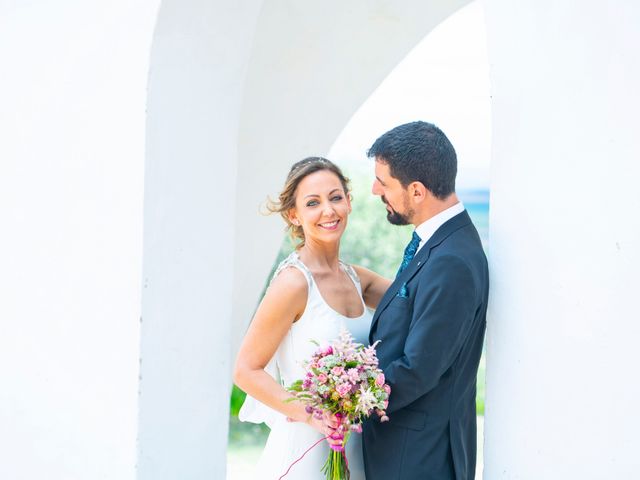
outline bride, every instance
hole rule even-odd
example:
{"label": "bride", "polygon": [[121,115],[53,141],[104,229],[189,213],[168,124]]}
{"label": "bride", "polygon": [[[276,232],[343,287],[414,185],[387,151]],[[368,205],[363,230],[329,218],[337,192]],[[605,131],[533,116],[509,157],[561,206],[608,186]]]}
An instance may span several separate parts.
{"label": "bride", "polygon": [[[321,469],[328,455],[329,444],[323,441],[296,462],[312,445],[332,433],[324,420],[317,419],[305,411],[305,405],[298,401],[286,402],[292,395],[283,388],[304,377],[303,362],[311,357],[317,347],[310,340],[325,343],[336,338],[343,327],[349,330],[357,342],[367,345],[371,314],[367,307],[374,309],[391,282],[364,268],[345,264],[339,260],[340,239],[346,228],[351,206],[348,181],[336,165],[322,157],[311,157],[293,164],[278,202],[270,206],[272,211],[280,213],[292,235],[301,241],[296,249],[278,266],[264,297],[255,314],[238,353],[234,373],[234,382],[248,394],[240,413],[240,420],[266,424],[272,429],[256,469],[256,477],[277,480],[289,470],[286,480],[324,478]],[[365,479],[360,434],[353,433],[348,441],[346,451],[352,480]]]}

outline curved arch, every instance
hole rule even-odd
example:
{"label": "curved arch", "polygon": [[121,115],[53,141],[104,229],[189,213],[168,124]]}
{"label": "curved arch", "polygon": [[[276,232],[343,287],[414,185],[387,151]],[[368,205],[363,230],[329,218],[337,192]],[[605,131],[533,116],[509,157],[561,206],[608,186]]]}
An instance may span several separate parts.
{"label": "curved arch", "polygon": [[238,159],[238,187],[236,201],[236,218],[253,220],[237,222],[236,227],[236,245],[240,254],[236,256],[234,267],[233,312],[233,352],[237,347],[255,306],[255,300],[263,286],[282,239],[282,225],[278,218],[256,215],[258,205],[264,202],[266,194],[277,194],[291,163],[312,154],[325,155],[351,117],[400,61],[427,35],[439,24],[472,0],[394,2],[353,2],[348,9],[338,0],[298,7],[275,2],[265,2],[258,20],[248,69],[239,128]]}
{"label": "curved arch", "polygon": [[[302,155],[325,153],[350,116],[399,59],[432,28],[466,1],[350,2],[329,1],[316,4],[277,1],[219,2],[164,0],[156,32],[149,85],[146,182],[139,470],[140,478],[155,478],[156,473],[185,479],[196,472],[217,478],[223,476],[226,429],[214,416],[226,412],[231,354],[246,324],[279,242],[278,220],[256,217],[256,207],[268,192],[276,192],[288,165]],[[638,422],[632,423],[639,386],[628,381],[635,373],[638,323],[630,320],[636,312],[634,282],[639,265],[636,181],[639,171],[635,118],[640,106],[635,87],[640,81],[636,58],[638,6],[619,0],[603,11],[598,4],[564,5],[548,2],[487,1],[493,128],[491,236],[492,314],[490,329],[485,465],[487,474],[539,478],[630,476],[635,470]],[[526,377],[559,394],[550,399],[527,395]],[[584,422],[599,405],[612,405],[609,422],[598,417],[593,433]],[[600,388],[589,402],[583,402],[588,369],[596,372]],[[612,461],[594,467],[583,458],[601,458],[603,450]],[[547,350],[543,361],[531,345],[542,345]],[[604,365],[592,357],[595,350],[608,359]],[[570,352],[568,371],[558,370]]]}
{"label": "curved arch", "polygon": [[[139,430],[139,478],[156,478],[178,467],[183,478],[185,466],[220,477],[227,431],[214,421],[215,412],[227,412],[226,396],[218,394],[230,386],[230,358],[247,323],[280,241],[279,222],[255,214],[266,194],[277,190],[289,164],[299,156],[327,151],[353,113],[400,60],[435,26],[470,0],[415,1],[392,4],[383,1],[351,3],[348,9],[338,0],[306,5],[256,0],[239,6],[211,5],[203,1],[165,0],[162,4],[154,37],[149,82],[145,194],[144,275]],[[169,418],[164,412],[178,412]]]}

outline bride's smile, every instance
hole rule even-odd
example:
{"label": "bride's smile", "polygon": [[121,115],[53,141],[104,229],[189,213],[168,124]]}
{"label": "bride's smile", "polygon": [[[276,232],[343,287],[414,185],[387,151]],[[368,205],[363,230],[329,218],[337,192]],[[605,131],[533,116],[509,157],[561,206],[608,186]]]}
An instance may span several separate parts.
{"label": "bride's smile", "polygon": [[351,211],[350,199],[337,175],[329,170],[321,170],[308,175],[301,180],[296,191],[295,207],[290,211],[289,216],[292,223],[301,226],[307,243],[316,241],[321,242],[337,242],[346,228],[348,215]]}
{"label": "bride's smile", "polygon": [[335,220],[335,221],[324,223],[319,224],[320,227],[329,230],[335,230],[340,220]]}

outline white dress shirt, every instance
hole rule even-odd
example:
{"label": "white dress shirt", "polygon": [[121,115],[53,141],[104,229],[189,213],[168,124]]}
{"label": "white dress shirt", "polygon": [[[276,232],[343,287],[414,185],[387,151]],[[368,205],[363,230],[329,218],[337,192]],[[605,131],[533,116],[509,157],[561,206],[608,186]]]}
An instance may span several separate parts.
{"label": "white dress shirt", "polygon": [[416,227],[415,231],[419,236],[421,240],[417,251],[419,251],[433,235],[439,227],[440,228],[444,223],[465,210],[464,206],[461,201],[458,203],[439,213]]}

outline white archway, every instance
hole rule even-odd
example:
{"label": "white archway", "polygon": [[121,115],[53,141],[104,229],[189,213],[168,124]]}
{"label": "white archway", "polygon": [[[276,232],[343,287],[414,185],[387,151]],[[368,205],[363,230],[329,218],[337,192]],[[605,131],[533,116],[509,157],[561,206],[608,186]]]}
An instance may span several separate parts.
{"label": "white archway", "polygon": [[[216,413],[227,414],[227,398],[219,394],[229,388],[230,359],[246,326],[279,246],[281,226],[276,219],[258,217],[257,210],[268,192],[275,192],[293,159],[313,153],[326,153],[348,119],[395,65],[437,24],[468,1],[420,2],[391,6],[384,2],[361,2],[346,9],[337,1],[303,7],[279,2],[254,2],[242,8],[218,9],[200,2],[162,2],[151,63],[148,112],[145,245],[145,264],[143,302],[139,478],[154,478],[178,468],[183,479],[191,476],[185,469],[221,476],[227,425],[215,424]],[[196,458],[204,445],[215,445],[205,458]],[[184,57],[184,52],[194,50],[198,55]],[[166,411],[181,412],[167,418]],[[185,261],[176,264],[176,254]]]}
{"label": "white archway", "polygon": [[[160,9],[149,69],[148,98],[144,92],[151,30],[159,1],[137,3],[60,0],[54,7],[39,1],[0,6],[3,114],[1,206],[7,209],[2,250],[0,366],[6,394],[0,395],[0,445],[5,453],[0,472],[2,478],[134,478],[138,303],[142,296],[142,327],[138,470],[140,479],[223,477],[230,359],[253,303],[239,302],[258,293],[277,243],[278,220],[257,217],[256,224],[246,224],[267,191],[275,191],[291,158],[326,150],[352,112],[409,48],[463,2],[324,2],[318,7],[283,1],[210,2],[165,0]],[[627,1],[573,3],[485,0],[492,70],[493,128],[491,240],[492,304],[488,336],[488,387],[484,478],[629,478],[637,471],[639,417],[635,414],[638,323],[635,298],[640,260],[639,200],[635,192],[639,170],[636,112],[640,110],[638,45],[640,6]],[[147,100],[144,266],[139,284],[144,107]]]}
{"label": "white archway", "polygon": [[[531,479],[562,466],[540,468],[536,456],[504,439],[526,435],[529,445],[539,445],[539,452],[547,451],[553,427],[545,419],[568,422],[565,429],[552,435],[556,442],[569,443],[571,428],[587,428],[576,420],[588,410],[579,404],[570,414],[568,403],[556,412],[553,402],[541,402],[528,383],[513,375],[511,362],[529,350],[524,373],[570,398],[579,394],[578,383],[567,389],[555,368],[568,360],[561,346],[571,339],[581,323],[567,322],[546,362],[538,362],[531,343],[549,341],[544,331],[530,332],[531,322],[541,321],[551,328],[558,312],[574,313],[578,318],[594,318],[594,311],[583,303],[582,287],[594,295],[607,285],[593,276],[580,277],[578,266],[588,251],[608,251],[610,233],[599,232],[577,247],[575,231],[590,230],[588,218],[570,206],[574,194],[612,221],[631,243],[637,236],[637,224],[624,226],[626,217],[613,200],[592,202],[583,185],[594,185],[602,174],[598,158],[612,148],[620,168],[638,168],[623,161],[633,147],[626,139],[633,109],[616,100],[620,121],[603,137],[597,137],[603,126],[573,115],[604,90],[614,100],[619,91],[630,91],[638,72],[619,56],[609,60],[619,73],[612,79],[607,71],[597,69],[581,45],[589,44],[596,55],[606,56],[616,51],[627,51],[634,35],[629,23],[615,28],[616,35],[596,35],[600,14],[590,7],[581,8],[579,21],[574,10],[539,2],[520,9],[498,0],[487,2],[494,105],[494,157],[492,188],[493,302],[489,340],[486,470],[490,479],[502,472]],[[291,159],[326,151],[346,120],[393,66],[430,29],[465,2],[418,2],[391,6],[383,2],[362,2],[346,8],[338,2],[304,7],[278,2],[253,3],[245,12],[217,10],[213,29],[227,40],[223,63],[211,58],[211,82],[221,81],[219,72],[213,73],[214,64],[229,68],[224,99],[210,114],[212,131],[207,138],[216,147],[197,150],[202,159],[216,157],[224,179],[224,201],[207,193],[184,205],[190,212],[222,220],[206,235],[225,266],[214,275],[209,267],[191,280],[204,282],[215,291],[201,318],[213,342],[217,333],[228,330],[223,321],[212,329],[208,318],[225,318],[232,298],[232,342],[214,356],[227,369],[230,361],[219,354],[233,352],[254,305],[252,299],[261,288],[278,243],[278,220],[254,216],[266,192],[275,191]],[[622,246],[596,262],[610,276],[623,271],[609,263],[626,254],[626,264],[638,264],[637,254]],[[600,371],[586,355],[593,346],[615,352],[592,337],[569,355]],[[621,296],[612,293],[598,305],[599,312],[631,312],[632,306],[621,307]],[[591,131],[589,139],[622,138],[622,144],[598,143],[598,154],[578,143],[582,131]],[[596,458],[595,445],[580,442],[567,452],[571,472],[581,471],[576,455],[585,448]],[[588,181],[580,186],[569,182],[577,165],[570,152],[579,150],[581,175]],[[541,197],[533,179],[552,184],[558,196]],[[545,132],[544,121],[565,135],[549,135],[532,146],[529,141]],[[215,173],[205,161],[192,174],[213,177]],[[637,10],[620,2],[615,10],[637,19]],[[533,18],[551,31],[546,40],[539,38]],[[564,30],[580,34],[581,43],[565,42]],[[625,455],[615,455],[621,473],[630,467]],[[201,245],[201,255],[192,250],[193,258],[211,255],[210,245]],[[576,230],[565,228],[565,220],[577,215]],[[607,107],[600,102],[599,118],[611,118]],[[546,230],[560,231],[561,241],[551,241]],[[552,271],[563,272],[552,283],[543,281]],[[618,395],[622,412],[629,413],[629,404]],[[620,427],[610,431],[624,437],[630,430]],[[533,287],[543,294],[544,301],[534,301]],[[553,269],[545,268],[546,257],[558,262]],[[193,339],[185,338],[185,344],[195,356]],[[523,211],[530,212],[523,227],[518,223]],[[600,475],[590,466],[581,476]],[[559,173],[551,179],[540,166]],[[507,402],[518,391],[518,406]],[[628,332],[632,325],[622,322],[619,330]],[[559,89],[553,73],[562,71]],[[186,128],[188,117],[180,117],[180,128]],[[237,172],[232,161],[237,146]],[[207,358],[205,345],[197,358]],[[515,285],[519,285],[518,295],[510,295]],[[191,379],[203,386],[204,377]],[[634,204],[634,197],[625,197],[628,204]],[[176,227],[182,214],[176,210]],[[566,69],[566,55],[573,55]],[[517,263],[528,266],[525,274]],[[608,443],[596,444],[607,451]],[[529,254],[535,247],[541,254]],[[183,13],[190,8],[181,3]]]}

